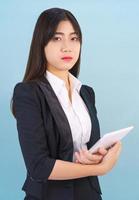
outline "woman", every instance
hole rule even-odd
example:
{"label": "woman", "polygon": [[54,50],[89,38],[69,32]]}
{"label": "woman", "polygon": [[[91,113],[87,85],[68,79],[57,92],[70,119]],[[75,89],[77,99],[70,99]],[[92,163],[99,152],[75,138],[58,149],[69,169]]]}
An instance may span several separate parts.
{"label": "woman", "polygon": [[16,84],[14,89],[12,110],[17,122],[17,126],[21,148],[27,171],[27,176],[22,189],[26,192],[25,200],[101,200],[101,191],[97,176],[105,174],[111,170],[115,164],[119,156],[121,149],[121,143],[117,142],[111,149],[107,150],[101,147],[96,154],[91,154],[88,150],[100,137],[99,123],[97,117],[97,113],[95,105],[95,95],[93,90],[90,86],[84,85],[78,79],[80,63],[82,36],[79,24],[71,12],[64,9],[56,8],[51,8],[41,13],[36,24],[31,45],[29,57],[25,74],[23,81]]}

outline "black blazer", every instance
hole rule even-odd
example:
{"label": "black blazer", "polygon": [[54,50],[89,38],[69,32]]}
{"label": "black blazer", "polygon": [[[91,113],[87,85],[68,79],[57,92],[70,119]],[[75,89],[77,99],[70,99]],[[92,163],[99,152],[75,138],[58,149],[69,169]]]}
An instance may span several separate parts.
{"label": "black blazer", "polygon": [[[25,192],[41,200],[43,197],[44,193],[47,194],[49,184],[49,189],[53,187],[53,191],[55,194],[54,188],[58,186],[60,191],[61,196],[61,200],[64,194],[67,200],[72,199],[73,191],[73,185],[74,179],[70,180],[47,180],[54,166],[56,159],[59,159],[72,162],[73,150],[73,143],[71,131],[69,123],[59,101],[47,79],[45,77],[41,77],[38,81],[30,81],[25,83],[21,82],[16,84],[13,95],[13,107],[15,111],[19,140],[23,156],[27,171],[27,176],[24,184],[22,188]],[[90,139],[86,146],[89,148],[100,138],[100,132],[99,123],[97,117],[97,112],[95,106],[95,96],[94,92],[92,88],[86,85],[82,85],[80,90],[80,94],[86,105],[88,109],[91,119],[92,123],[92,127]],[[90,183],[92,188],[100,194],[101,192],[97,176],[88,176],[88,180]],[[57,192],[55,198],[57,200]]]}

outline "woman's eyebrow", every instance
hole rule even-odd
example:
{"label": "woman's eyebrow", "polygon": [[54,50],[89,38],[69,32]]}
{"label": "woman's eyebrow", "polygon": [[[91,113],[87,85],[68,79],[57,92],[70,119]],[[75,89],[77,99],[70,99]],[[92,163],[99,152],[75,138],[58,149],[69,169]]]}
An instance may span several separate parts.
{"label": "woman's eyebrow", "polygon": [[[60,35],[64,35],[64,33],[62,32],[55,32],[56,36],[57,34]],[[70,35],[77,34],[79,33],[76,32],[71,32]]]}

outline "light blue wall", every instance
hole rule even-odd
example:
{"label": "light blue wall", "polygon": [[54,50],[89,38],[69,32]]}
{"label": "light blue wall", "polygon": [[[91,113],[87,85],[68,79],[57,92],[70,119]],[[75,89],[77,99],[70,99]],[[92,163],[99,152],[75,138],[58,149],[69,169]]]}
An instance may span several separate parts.
{"label": "light blue wall", "polygon": [[81,26],[83,34],[83,45],[81,71],[79,79],[85,84],[89,84],[94,88],[96,95],[96,102],[102,135],[107,132],[132,125],[136,128],[123,141],[123,150],[117,165],[110,173],[100,178],[104,200],[139,200],[139,192],[138,188],[139,182],[139,127],[138,123],[139,111],[139,95],[138,91],[139,79],[139,61],[138,57],[139,51],[139,0],[116,0],[94,1],[88,0],[84,1],[46,0],[36,1],[38,0],[10,1],[6,0],[0,2],[0,48],[1,52],[0,67],[1,71],[0,76],[0,89],[1,93],[0,98],[0,200],[16,200],[23,199],[24,194],[21,190],[25,177],[25,168],[18,141],[16,123],[10,112],[9,104],[13,89],[16,83],[22,80],[27,60],[33,29],[39,14],[45,9],[52,7],[62,7],[71,10],[78,20]]}

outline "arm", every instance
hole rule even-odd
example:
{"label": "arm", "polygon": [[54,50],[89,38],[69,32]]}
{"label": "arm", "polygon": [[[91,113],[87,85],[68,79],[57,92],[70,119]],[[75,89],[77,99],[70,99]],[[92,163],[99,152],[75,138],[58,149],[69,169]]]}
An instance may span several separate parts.
{"label": "arm", "polygon": [[43,121],[41,115],[40,106],[39,108],[38,98],[36,97],[35,86],[34,88],[31,84],[25,83],[19,83],[15,86],[14,90],[13,99],[13,105],[15,112],[17,123],[17,127],[19,140],[24,160],[28,174],[31,178],[37,181],[47,181],[48,178],[55,163],[56,159],[50,157],[49,153],[49,149],[47,147],[47,139],[44,128]]}
{"label": "arm", "polygon": [[99,175],[101,171],[101,167],[98,165],[86,165],[74,163],[60,160],[56,160],[55,166],[54,167],[49,177],[50,180],[59,180],[74,179],[83,177]]}
{"label": "arm", "polygon": [[19,139],[20,144],[25,163],[28,172],[31,178],[37,181],[45,182],[49,179],[50,180],[62,180],[78,178],[83,177],[96,175],[100,175],[104,173],[104,166],[99,165],[86,165],[59,160],[53,159],[55,158],[50,157],[49,150],[47,146],[47,139],[44,128],[40,110],[39,105],[37,102],[37,98],[33,89],[30,84],[23,83],[19,83],[21,84],[17,84],[14,90],[13,101],[13,105],[15,109]]}
{"label": "arm", "polygon": [[[113,147],[109,149],[107,154],[104,157],[101,163],[92,165],[76,164],[59,160],[57,160],[49,178],[50,179],[59,180],[68,179],[81,178],[79,177],[91,176],[104,175],[112,169],[116,163],[120,154],[121,150],[121,142],[117,142]],[[68,173],[69,172],[71,173]]]}

